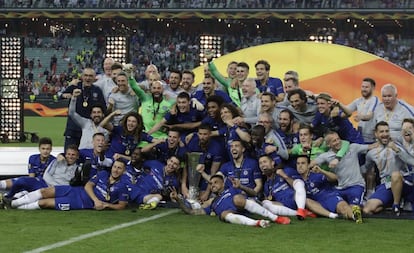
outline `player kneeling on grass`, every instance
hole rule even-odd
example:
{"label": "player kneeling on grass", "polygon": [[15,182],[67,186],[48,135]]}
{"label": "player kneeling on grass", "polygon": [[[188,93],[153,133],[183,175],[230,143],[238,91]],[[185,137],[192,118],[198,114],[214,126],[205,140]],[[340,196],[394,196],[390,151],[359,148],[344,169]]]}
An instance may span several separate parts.
{"label": "player kneeling on grass", "polygon": [[102,210],[107,208],[110,209],[124,209],[128,203],[128,193],[126,185],[121,178],[125,171],[125,164],[121,161],[115,161],[112,166],[110,173],[106,171],[100,171],[83,187],[61,186],[56,186],[45,188],[31,192],[24,196],[11,202],[11,207],[19,209],[29,209],[27,210],[40,209],[73,210],[78,209],[91,209]]}
{"label": "player kneeling on grass", "polygon": [[177,194],[175,190],[171,192],[171,199],[176,200],[185,213],[195,215],[215,215],[219,216],[220,220],[235,224],[263,227],[268,227],[271,223],[267,220],[256,220],[240,214],[240,211],[246,211],[263,216],[279,224],[290,224],[290,218],[275,215],[254,201],[246,198],[246,196],[242,194],[242,190],[231,187],[226,190],[223,176],[217,174],[212,176],[210,180],[211,190],[217,197],[212,198],[203,203],[204,208],[194,209],[187,206],[182,196]]}

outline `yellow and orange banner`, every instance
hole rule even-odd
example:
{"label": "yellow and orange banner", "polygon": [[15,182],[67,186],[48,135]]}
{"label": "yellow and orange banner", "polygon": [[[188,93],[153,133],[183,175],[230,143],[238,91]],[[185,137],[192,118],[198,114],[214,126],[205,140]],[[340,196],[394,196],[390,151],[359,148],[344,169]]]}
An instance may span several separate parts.
{"label": "yellow and orange banner", "polygon": [[[327,92],[345,104],[360,96],[360,88],[363,77],[372,77],[377,83],[375,94],[380,97],[380,90],[383,85],[391,83],[397,86],[398,90],[398,97],[403,99],[414,106],[414,84],[414,75],[402,68],[394,64],[372,54],[353,48],[334,44],[310,42],[280,42],[262,45],[240,50],[226,55],[214,60],[217,67],[224,75],[229,61],[245,62],[249,64],[250,68],[249,77],[255,77],[255,63],[259,60],[266,60],[271,64],[270,76],[277,77],[283,79],[284,73],[289,70],[294,70],[299,73],[300,85],[301,88],[313,91],[314,93]],[[196,83],[202,82],[203,74],[203,68],[202,66],[195,69],[196,77]]]}

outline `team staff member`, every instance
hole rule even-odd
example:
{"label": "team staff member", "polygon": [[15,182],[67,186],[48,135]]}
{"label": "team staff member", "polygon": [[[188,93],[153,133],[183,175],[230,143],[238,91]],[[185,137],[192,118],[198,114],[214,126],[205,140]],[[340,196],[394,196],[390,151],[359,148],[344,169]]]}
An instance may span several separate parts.
{"label": "team staff member", "polygon": [[[90,118],[90,113],[93,105],[97,104],[104,105],[104,114],[106,114],[105,100],[101,89],[94,85],[96,75],[95,71],[91,68],[85,68],[81,76],[82,82],[76,83],[78,84],[68,86],[62,93],[60,97],[66,99],[71,98],[74,90],[76,89],[80,89],[81,93],[76,101],[76,112],[81,116],[85,118]],[[66,150],[67,147],[72,144],[79,146],[82,133],[81,127],[77,125],[70,115],[68,116],[65,130],[64,134],[65,138],[64,149]]]}

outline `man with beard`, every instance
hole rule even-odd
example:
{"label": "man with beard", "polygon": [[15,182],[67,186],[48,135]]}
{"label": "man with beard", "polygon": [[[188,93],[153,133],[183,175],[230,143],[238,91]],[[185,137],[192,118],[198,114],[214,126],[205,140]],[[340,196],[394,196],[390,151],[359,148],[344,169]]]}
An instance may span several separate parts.
{"label": "man with beard", "polygon": [[390,128],[387,122],[381,121],[375,125],[375,136],[377,140],[378,147],[371,150],[367,153],[365,166],[368,168],[372,168],[374,163],[378,169],[381,184],[377,186],[374,193],[369,198],[363,209],[364,213],[371,214],[380,212],[385,208],[391,206],[394,213],[398,216],[400,215],[400,203],[402,196],[408,202],[414,202],[414,190],[412,176],[409,178],[402,177],[409,172],[410,167],[414,165],[414,157],[408,153],[404,147],[397,144],[390,138]]}
{"label": "man with beard", "polygon": [[298,123],[294,121],[294,116],[292,112],[286,109],[284,109],[280,111],[277,122],[279,127],[274,130],[279,134],[279,135],[282,139],[285,144],[285,145],[288,150],[292,149],[294,145],[299,143],[299,135],[298,133],[299,125]]}
{"label": "man with beard", "polygon": [[[164,118],[165,114],[170,111],[171,108],[175,101],[173,100],[167,100],[163,95],[163,85],[161,81],[154,81],[150,86],[150,94],[148,94],[138,86],[134,78],[130,76],[129,82],[130,86],[134,91],[140,100],[141,102],[141,113],[143,120],[145,131],[149,131],[151,129]],[[156,138],[166,137],[166,134],[164,132],[157,130],[152,133],[152,136]]]}
{"label": "man with beard", "polygon": [[170,74],[168,79],[168,83],[165,87],[164,90],[163,95],[170,99],[176,99],[178,94],[184,91],[180,86],[182,75],[182,74],[180,71],[176,70],[170,70]]}
{"label": "man with beard", "polygon": [[311,168],[310,163],[309,156],[305,155],[306,156],[299,156],[297,159],[297,171],[304,182],[307,196],[310,199],[319,203],[321,206],[329,212],[322,212],[322,213],[317,210],[311,209],[314,212],[327,217],[332,218],[337,218],[337,213],[342,215],[346,219],[354,220],[357,224],[362,223],[362,218],[361,213],[357,209],[353,209],[339,194],[332,186],[324,174],[320,173],[321,169],[319,167],[315,166]]}
{"label": "man with beard", "polygon": [[381,88],[382,102],[377,107],[374,112],[374,121],[377,123],[381,121],[384,121],[388,123],[390,132],[390,136],[395,141],[400,134],[403,119],[408,118],[414,118],[414,108],[407,103],[397,98],[397,88],[392,84],[386,84]]}
{"label": "man with beard", "polygon": [[[199,163],[196,167],[204,167],[202,168],[197,168],[198,171],[203,171],[209,175],[214,175],[219,170],[223,157],[224,151],[224,147],[217,142],[211,138],[211,132],[212,130],[210,126],[205,124],[198,127],[198,133],[193,135],[186,145],[186,148],[189,153],[194,152],[202,153],[199,159]],[[200,183],[200,195],[199,199],[203,201],[207,200],[210,194],[210,188],[208,184],[209,180],[202,180]],[[182,192],[185,197],[188,191],[187,186],[187,171],[184,169],[183,174],[182,182],[186,186],[182,188]]]}
{"label": "man with beard", "polygon": [[270,226],[270,221],[261,219],[257,220],[248,217],[244,215],[246,211],[265,217],[278,224],[290,224],[290,218],[279,216],[270,212],[253,200],[247,199],[240,189],[236,188],[241,185],[236,183],[234,186],[229,188],[225,187],[225,181],[222,175],[216,174],[211,177],[210,182],[212,191],[216,196],[203,203],[203,208],[193,209],[189,207],[183,197],[173,190],[170,198],[178,202],[180,207],[185,213],[193,215],[203,215],[218,216],[220,220],[234,224],[260,227],[265,228]]}
{"label": "man with beard", "polygon": [[79,149],[93,149],[93,135],[98,132],[103,134],[106,138],[107,142],[109,138],[109,132],[104,128],[100,126],[100,124],[104,117],[104,111],[101,104],[91,105],[90,117],[86,118],[80,115],[76,111],[76,107],[78,98],[82,92],[80,89],[74,89],[71,100],[69,104],[69,108],[68,113],[69,117],[82,129],[82,133],[79,146]]}
{"label": "man with beard", "polygon": [[285,93],[284,92],[282,82],[279,78],[269,77],[270,68],[270,64],[266,61],[264,60],[260,60],[255,64],[257,80],[256,81],[256,86],[259,90],[261,93],[265,91],[270,92],[274,94],[277,102],[280,102],[284,100]]}
{"label": "man with beard", "polygon": [[[259,169],[258,165],[257,160],[250,158],[245,155],[245,146],[243,142],[239,140],[233,140],[230,145],[231,159],[229,162],[223,164],[220,168],[220,170],[217,174],[223,175],[226,179],[226,186],[231,187],[233,181],[238,181],[240,185],[239,189],[246,193],[247,195],[252,196],[257,196],[262,190],[263,185],[262,180],[262,175]],[[208,175],[204,172],[202,172],[202,176],[208,181],[210,179],[210,175]]]}
{"label": "man with beard", "polygon": [[45,188],[34,191],[22,197],[11,202],[11,207],[13,208],[29,210],[42,209],[54,209],[64,211],[82,209],[93,209],[98,210],[109,209],[120,210],[125,208],[128,203],[128,191],[126,185],[121,179],[125,171],[125,164],[120,161],[115,161],[112,166],[111,172],[105,171],[101,171],[95,176],[83,187],[75,187],[62,185]]}
{"label": "man with beard", "polygon": [[228,94],[220,90],[215,89],[215,81],[213,77],[209,75],[206,75],[203,81],[203,89],[195,92],[193,96],[193,98],[197,99],[202,105],[206,106],[206,104],[208,97],[216,95],[222,97],[225,103],[232,103],[232,101]]}
{"label": "man with beard", "polygon": [[271,128],[275,129],[276,128],[278,127],[276,122],[274,121],[278,118],[279,112],[282,108],[277,107],[276,104],[276,97],[273,93],[267,92],[266,91],[261,94],[260,99],[260,107],[258,111],[258,113],[263,114],[269,114],[272,119],[271,122]]}
{"label": "man with beard", "polygon": [[[62,92],[61,97],[65,99],[68,99],[72,97],[74,90],[78,90],[76,93],[79,98],[74,103],[75,107],[75,111],[81,116],[85,118],[89,118],[90,116],[92,105],[98,104],[101,105],[105,105],[105,100],[101,89],[93,85],[93,83],[95,80],[95,71],[91,68],[84,68],[82,75],[82,82],[80,82],[75,85],[70,85]],[[64,145],[65,151],[68,145],[74,144],[79,146],[82,134],[82,130],[80,126],[76,124],[71,116],[68,116],[65,130],[64,134],[65,138],[65,143]],[[106,112],[106,108],[102,107],[103,113],[104,115]],[[92,136],[90,134],[89,138]]]}
{"label": "man with beard", "polygon": [[194,87],[193,86],[195,79],[195,75],[193,71],[189,70],[185,70],[182,72],[182,76],[181,85],[180,83],[181,88],[191,96],[196,92],[196,88]]}
{"label": "man with beard", "polygon": [[122,114],[114,116],[112,123],[114,126],[118,126],[121,120],[128,112],[133,111],[138,111],[138,100],[135,94],[130,89],[128,83],[128,78],[125,72],[120,72],[115,78],[116,84],[118,88],[117,92],[109,94],[108,105],[108,113],[113,112],[111,111],[120,110]]}
{"label": "man with beard", "polygon": [[364,78],[361,85],[361,93],[362,97],[356,99],[344,108],[344,112],[350,115],[356,111],[357,113],[353,118],[355,122],[358,122],[358,129],[361,133],[365,143],[369,144],[375,142],[374,131],[375,124],[374,117],[374,112],[379,102],[378,97],[374,96],[374,92],[376,83],[374,79],[368,78]]}
{"label": "man with beard", "polygon": [[268,143],[265,140],[265,127],[262,125],[257,125],[252,128],[251,133],[251,140],[252,148],[251,157],[256,159],[258,160],[261,156],[266,155],[267,155],[272,158],[273,161],[275,165],[280,165],[282,161],[280,157],[277,153],[277,148],[274,144]]}
{"label": "man with beard", "polygon": [[139,208],[146,210],[155,209],[160,201],[163,199],[169,199],[171,189],[177,189],[180,184],[178,174],[180,167],[180,163],[179,157],[173,156],[168,159],[166,164],[153,160],[144,162],[144,167],[150,168],[148,174],[141,178],[140,182],[136,184],[128,183],[130,202],[132,202],[140,205]]}
{"label": "man with beard", "polygon": [[151,134],[157,131],[164,126],[170,128],[176,128],[180,130],[181,137],[185,137],[193,129],[199,127],[201,121],[205,116],[204,112],[200,111],[193,107],[190,98],[189,94],[185,92],[181,92],[177,97],[176,101],[176,105],[171,111],[167,113],[162,120],[161,120],[148,131],[148,134]]}
{"label": "man with beard", "polygon": [[301,89],[295,89],[288,92],[288,99],[290,103],[290,105],[286,108],[289,109],[293,113],[297,121],[308,124],[312,123],[317,111],[317,107],[316,104],[312,103],[308,103],[308,99],[305,91]]}
{"label": "man with beard", "polygon": [[131,160],[127,162],[126,168],[125,175],[127,178],[127,180],[133,184],[135,184],[138,182],[146,175],[150,172],[149,168],[144,168],[144,158],[142,152],[142,147],[138,147],[132,152],[131,156]]}
{"label": "man with beard", "polygon": [[306,192],[304,182],[300,178],[299,174],[293,168],[277,166],[272,158],[268,155],[264,155],[259,158],[259,167],[266,179],[263,192],[265,199],[262,203],[264,207],[273,213],[289,216],[297,216],[299,220],[303,220],[308,216],[315,217],[313,214],[305,209],[306,199]]}

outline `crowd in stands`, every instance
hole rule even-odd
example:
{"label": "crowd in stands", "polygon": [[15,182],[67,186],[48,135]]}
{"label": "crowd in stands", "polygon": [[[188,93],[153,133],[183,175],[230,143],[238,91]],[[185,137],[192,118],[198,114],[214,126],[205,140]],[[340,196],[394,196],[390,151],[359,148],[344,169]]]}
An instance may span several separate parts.
{"label": "crowd in stands", "polygon": [[[83,68],[91,65],[97,73],[102,73],[101,63],[103,59],[105,38],[101,36],[94,38],[86,37],[79,41],[84,40],[85,47],[74,52],[74,46],[68,43],[68,36],[59,32],[55,38],[42,38],[36,35],[28,36],[26,43],[26,55],[34,48],[44,48],[46,52],[52,52],[50,62],[41,62],[38,57],[25,58],[25,85],[27,93],[40,91],[40,95],[47,91],[52,95],[61,90],[73,78],[79,76]],[[170,67],[175,68],[181,71],[185,69],[192,69],[199,66],[199,40],[198,35],[178,32],[167,34],[156,30],[148,31],[140,30],[130,37],[130,62],[137,67],[135,76],[138,81],[145,79],[145,67],[151,63],[157,66],[162,80],[167,80]],[[413,53],[412,42],[398,37],[389,38],[386,34],[357,30],[346,32],[339,31],[334,34],[333,43],[356,48],[376,55],[396,64],[414,73],[413,62]],[[251,34],[246,31],[236,34],[223,34],[223,55],[242,49],[267,43],[294,40],[309,40],[305,37],[293,37],[289,34],[281,33],[259,34]],[[56,60],[58,67],[52,64],[52,59]],[[59,59],[54,59],[52,55],[60,55]],[[33,67],[38,71],[32,71]],[[58,73],[54,72],[57,68]]]}
{"label": "crowd in stands", "polygon": [[142,9],[159,8],[170,9],[179,8],[191,9],[196,8],[227,8],[231,9],[242,8],[264,8],[268,9],[279,8],[407,8],[411,7],[412,1],[408,0],[273,0],[275,1],[267,0],[114,0],[116,1],[108,0],[1,0],[0,7],[7,8],[93,8],[118,8],[122,9],[127,8],[138,8]]}

